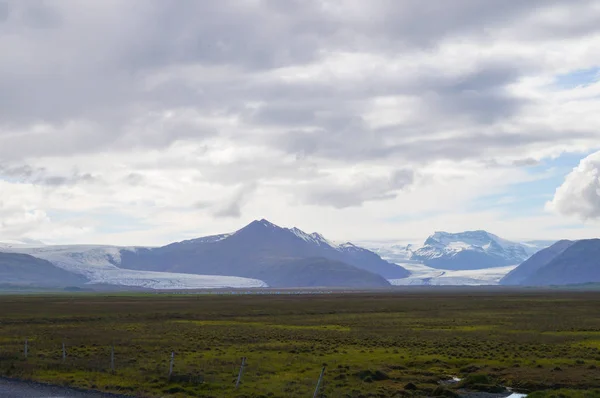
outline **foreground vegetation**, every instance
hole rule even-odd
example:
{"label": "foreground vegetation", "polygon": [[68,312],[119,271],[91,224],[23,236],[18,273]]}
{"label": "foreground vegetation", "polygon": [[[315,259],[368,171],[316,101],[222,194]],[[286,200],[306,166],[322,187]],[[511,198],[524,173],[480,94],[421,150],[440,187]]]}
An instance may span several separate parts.
{"label": "foreground vegetation", "polygon": [[[320,397],[341,397],[449,396],[469,390],[497,392],[505,385],[526,392],[541,391],[531,397],[557,396],[594,397],[600,387],[600,293],[566,292],[538,293],[425,293],[332,294],[330,295],[101,295],[0,296],[0,375],[145,397],[312,397],[322,366],[326,368]],[[239,389],[234,389],[242,357],[248,357]],[[171,352],[175,352],[173,375],[168,376]],[[454,376],[464,379],[457,383],[443,383]],[[114,371],[111,370],[111,346],[114,346]],[[24,340],[28,338],[28,358],[24,354]],[[66,360],[62,358],[62,343],[66,344]]]}

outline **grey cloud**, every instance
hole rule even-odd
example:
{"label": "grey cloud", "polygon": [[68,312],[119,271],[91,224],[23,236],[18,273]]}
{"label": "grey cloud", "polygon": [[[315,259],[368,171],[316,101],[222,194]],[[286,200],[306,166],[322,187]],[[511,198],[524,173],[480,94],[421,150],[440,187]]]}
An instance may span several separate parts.
{"label": "grey cloud", "polygon": [[249,183],[242,186],[223,204],[219,204],[213,214],[215,217],[222,218],[239,218],[242,213],[242,207],[246,204],[249,199],[249,196],[256,191],[258,185],[255,183]]}
{"label": "grey cloud", "polygon": [[[407,124],[379,129],[371,129],[356,114],[369,96],[378,85],[360,81],[351,84],[353,88],[342,93],[325,83],[316,97],[282,101],[267,99],[265,106],[249,116],[247,120],[252,123],[297,128],[313,128],[310,132],[293,129],[276,137],[271,143],[288,152],[303,156],[317,156],[354,159],[370,159],[402,154],[402,144],[393,144],[413,137],[418,142],[411,145],[411,153],[424,159],[430,154],[434,159],[443,158],[447,153],[439,151],[431,152],[429,139],[434,137],[436,127],[442,132],[452,126],[464,126],[466,117],[471,124],[485,126],[517,114],[528,103],[507,93],[505,86],[515,82],[519,76],[518,66],[507,64],[500,65],[486,64],[479,69],[456,78],[426,75],[411,81],[395,84],[396,94],[419,98],[427,104],[427,108],[422,110],[421,125]],[[381,83],[382,95],[386,94],[393,82]],[[294,92],[295,87],[290,87],[290,92]],[[462,143],[462,139],[458,136],[457,141]],[[503,140],[498,137],[498,144]]]}
{"label": "grey cloud", "polygon": [[[112,3],[75,1],[47,2],[14,0],[0,5],[0,51],[4,55],[0,70],[0,158],[17,162],[31,158],[129,150],[133,148],[165,148],[182,139],[200,145],[217,138],[234,145],[256,146],[270,151],[271,156],[238,159],[216,166],[200,159],[195,164],[203,179],[229,186],[249,181],[297,180],[310,191],[306,200],[342,207],[393,196],[395,188],[392,178],[358,182],[358,186],[319,186],[319,169],[330,163],[353,165],[393,159],[398,166],[444,159],[493,158],[519,147],[533,147],[549,142],[570,142],[578,138],[594,139],[598,134],[584,131],[530,131],[525,134],[510,133],[494,125],[510,121],[531,104],[513,95],[506,87],[539,68],[532,60],[490,58],[463,70],[459,75],[444,74],[445,65],[409,71],[375,70],[361,78],[343,80],[343,71],[331,70],[332,80],[285,81],[276,77],[281,67],[304,66],[336,52],[367,53],[385,57],[411,57],[421,51],[436,52],[437,46],[458,38],[471,38],[490,43],[504,35],[525,40],[546,40],[562,35],[583,34],[579,18],[565,19],[557,32],[534,18],[541,10],[566,3],[558,0],[489,0],[456,0],[425,8],[420,0],[376,0],[369,2],[305,1],[184,1],[136,0]],[[374,98],[384,96],[405,96],[422,103],[407,122],[373,129],[361,116]],[[98,176],[62,176],[39,171],[14,170],[20,179],[40,175],[38,183],[52,186],[90,182]],[[586,34],[600,28],[591,26],[598,16],[584,8],[593,1],[574,0],[568,4],[584,21]],[[235,217],[247,192],[216,213]],[[213,115],[237,121],[231,128],[222,128],[204,120]],[[151,167],[175,168],[197,160],[177,159]],[[363,8],[350,16],[345,11],[353,4]],[[137,185],[144,182],[134,176],[124,182]],[[33,127],[44,123],[49,133],[41,133]],[[176,116],[168,120],[162,116],[169,110]],[[452,138],[444,133],[458,131]]]}
{"label": "grey cloud", "polygon": [[[157,94],[144,88],[141,80],[144,75],[172,65],[191,64],[218,65],[235,65],[250,73],[255,70],[268,70],[274,67],[306,63],[317,58],[322,50],[343,50],[345,41],[361,43],[363,47],[354,50],[370,50],[379,37],[371,37],[362,25],[353,26],[347,21],[325,12],[318,1],[278,3],[264,1],[260,7],[238,2],[164,2],[147,0],[122,3],[112,10],[106,7],[92,17],[93,8],[86,12],[78,2],[51,3],[53,7],[37,2],[26,7],[27,12],[43,15],[56,14],[61,16],[56,31],[47,37],[35,36],[25,43],[8,41],[5,45],[5,53],[25,51],[35,54],[30,64],[11,67],[11,78],[0,80],[1,91],[13,93],[10,97],[0,97],[3,122],[25,123],[39,121],[57,122],[82,118],[122,124],[137,106],[152,109],[186,104],[191,106],[208,101],[202,93],[184,86],[166,98],[159,98]],[[442,6],[441,19],[446,11],[458,15],[476,15],[492,15],[499,9],[515,13],[530,12],[530,8],[513,2],[510,8],[497,1],[489,7],[463,1],[451,7]],[[412,1],[396,2],[380,1],[370,9],[379,10],[382,17],[393,15],[413,22],[415,12],[422,8]],[[435,41],[437,23],[430,23],[422,34],[416,29],[410,29],[399,37],[409,40],[428,32]],[[211,92],[224,90],[230,96],[223,101],[229,104],[237,99],[236,92],[222,85]],[[353,39],[352,35],[339,42],[340,31],[363,35],[367,42]],[[52,40],[61,47],[56,53],[45,40]],[[23,2],[12,1],[10,5],[16,9],[24,8]],[[111,128],[104,131],[105,135],[118,134],[119,129]],[[391,26],[377,24],[377,28],[394,30]],[[465,23],[455,23],[454,27],[459,30]],[[44,73],[35,70],[43,65]],[[27,32],[19,25],[15,29]],[[68,45],[59,44],[68,39]],[[256,87],[261,91],[268,87]],[[395,20],[393,26],[401,25]],[[109,25],[110,31],[103,30]]]}
{"label": "grey cloud", "polygon": [[304,200],[307,204],[324,205],[334,207],[339,209],[343,208],[359,206],[366,202],[390,199],[396,197],[397,192],[411,185],[414,181],[415,175],[412,170],[398,170],[387,177],[356,176],[351,184],[343,184],[330,181],[326,181],[310,184],[306,187],[302,187]]}
{"label": "grey cloud", "polygon": [[532,158],[527,158],[523,159],[520,159],[513,162],[513,165],[520,167],[535,166],[540,164],[540,161],[537,160]]}
{"label": "grey cloud", "polygon": [[28,179],[33,176],[34,173],[44,171],[39,169],[37,170],[33,169],[30,165],[17,165],[19,166],[4,165],[0,164],[0,176],[4,176],[12,178],[15,178],[19,180],[24,180]]}
{"label": "grey cloud", "polygon": [[73,185],[85,183],[101,183],[100,179],[88,173],[82,174],[75,173],[70,176],[47,176],[39,177],[33,180],[33,183],[43,185],[51,186],[55,187],[67,185]]}
{"label": "grey cloud", "polygon": [[29,165],[18,165],[0,164],[0,177],[6,177],[16,179],[21,182],[47,186],[51,187],[55,187],[67,185],[74,185],[82,183],[103,183],[100,178],[89,173],[80,173],[76,171],[73,172],[69,175],[52,175],[44,168],[35,168]]}
{"label": "grey cloud", "polygon": [[[567,3],[562,0],[532,0],[525,2],[518,0],[492,0],[483,2],[476,0],[455,0],[451,2],[437,2],[435,6],[425,7],[420,0],[381,0],[364,4],[365,14],[364,28],[368,29],[370,34],[379,36],[379,42],[394,47],[426,46],[431,48],[441,41],[459,37],[476,37],[491,39],[495,29],[518,25],[545,9],[557,6],[565,6],[569,8],[580,6],[592,6],[594,0],[574,0]],[[530,29],[524,29],[519,37],[523,40],[530,39],[539,39],[539,34]],[[564,25],[575,28],[579,25],[571,20]],[[377,9],[373,17],[369,11],[373,9]],[[545,36],[554,34],[548,31]],[[372,7],[374,2],[379,7]],[[598,31],[598,26],[593,30]]]}
{"label": "grey cloud", "polygon": [[134,186],[139,186],[143,184],[146,180],[145,176],[139,173],[129,173],[124,179],[124,181],[127,185]]}
{"label": "grey cloud", "polygon": [[5,1],[0,1],[0,23],[1,23],[7,20],[9,16],[10,11],[9,4]]}

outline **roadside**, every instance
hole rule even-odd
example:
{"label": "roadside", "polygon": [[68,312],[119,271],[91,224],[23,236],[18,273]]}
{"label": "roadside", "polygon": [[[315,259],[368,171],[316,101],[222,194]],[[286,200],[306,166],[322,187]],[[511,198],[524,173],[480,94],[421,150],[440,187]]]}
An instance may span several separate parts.
{"label": "roadside", "polygon": [[82,390],[50,385],[34,382],[3,378],[0,377],[0,397],[5,398],[128,398],[124,395],[107,394],[99,392]]}

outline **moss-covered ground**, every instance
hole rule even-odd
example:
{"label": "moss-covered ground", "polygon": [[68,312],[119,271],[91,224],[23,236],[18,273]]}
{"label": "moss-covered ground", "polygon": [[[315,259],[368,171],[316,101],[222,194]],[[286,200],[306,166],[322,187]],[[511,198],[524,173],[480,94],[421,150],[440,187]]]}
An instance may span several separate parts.
{"label": "moss-covered ground", "polygon": [[[501,385],[528,392],[539,392],[532,396],[595,397],[600,389],[600,293],[569,292],[441,293],[397,293],[298,295],[94,295],[0,296],[0,375],[145,397],[312,397],[319,374],[324,365],[326,369],[320,397],[338,397],[451,396],[464,390],[497,391]],[[242,357],[248,358],[241,385],[234,389]],[[175,352],[174,373],[168,378],[170,353]],[[453,377],[464,379],[459,383],[439,384]],[[115,370],[111,371],[110,354],[113,345]],[[24,354],[24,339],[28,339],[28,358]],[[66,345],[66,361],[62,357],[62,342]]]}

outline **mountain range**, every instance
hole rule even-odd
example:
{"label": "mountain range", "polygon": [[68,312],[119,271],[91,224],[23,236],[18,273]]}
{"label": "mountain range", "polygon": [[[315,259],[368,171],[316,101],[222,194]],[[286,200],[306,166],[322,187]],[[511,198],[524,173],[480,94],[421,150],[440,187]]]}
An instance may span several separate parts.
{"label": "mountain range", "polygon": [[200,284],[207,279],[213,286],[218,285],[214,278],[234,278],[225,283],[232,287],[251,286],[292,287],[355,287],[366,288],[389,287],[388,279],[408,277],[409,272],[400,266],[387,262],[373,252],[349,243],[335,244],[317,233],[308,234],[296,228],[282,228],[263,219],[254,221],[237,232],[211,236],[180,242],[157,248],[124,248],[104,246],[57,246],[35,247],[12,245],[5,245],[4,251],[19,252],[46,260],[63,269],[86,278],[91,283],[116,283],[121,275],[131,283],[136,279],[143,280],[142,286],[156,286],[161,283],[179,287],[191,281]]}
{"label": "mountain range", "polygon": [[235,288],[268,287],[324,287],[385,288],[391,285],[495,285],[538,286],[600,282],[600,240],[568,241],[549,242],[545,241],[512,242],[485,231],[470,231],[458,233],[437,232],[428,237],[422,245],[395,245],[369,250],[348,242],[340,244],[329,241],[319,233],[307,233],[297,228],[282,228],[263,219],[254,221],[233,233],[214,235],[174,243],[160,247],[125,247],[90,245],[62,246],[46,246],[36,241],[0,243],[0,284],[35,286],[119,285],[158,289]]}

